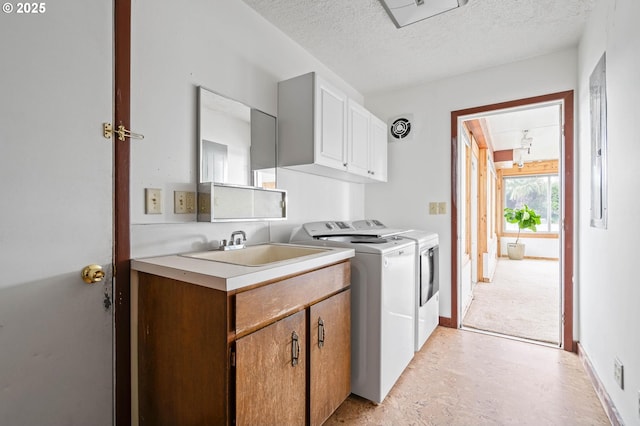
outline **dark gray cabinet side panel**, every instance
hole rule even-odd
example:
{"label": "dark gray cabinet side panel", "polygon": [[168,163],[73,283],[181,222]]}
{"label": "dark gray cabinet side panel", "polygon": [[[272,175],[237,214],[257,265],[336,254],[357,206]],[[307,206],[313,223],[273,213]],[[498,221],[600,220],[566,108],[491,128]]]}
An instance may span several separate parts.
{"label": "dark gray cabinet side panel", "polygon": [[278,166],[283,167],[314,163],[314,81],[315,77],[314,73],[309,73],[278,83]]}

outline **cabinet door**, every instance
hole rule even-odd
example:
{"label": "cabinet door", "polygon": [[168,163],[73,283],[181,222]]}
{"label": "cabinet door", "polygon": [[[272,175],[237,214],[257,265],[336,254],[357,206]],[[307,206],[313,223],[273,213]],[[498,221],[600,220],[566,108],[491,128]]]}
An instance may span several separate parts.
{"label": "cabinet door", "polygon": [[347,290],[310,307],[310,396],[310,425],[320,425],[329,417],[350,394],[351,369],[350,296],[351,291]]}
{"label": "cabinet door", "polygon": [[387,130],[386,123],[372,115],[370,119],[371,127],[370,134],[369,171],[370,177],[378,181],[387,182]]}
{"label": "cabinet door", "polygon": [[347,171],[364,176],[369,177],[369,160],[370,118],[371,114],[366,109],[355,102],[348,101],[348,121],[347,150],[348,154],[347,159]]}
{"label": "cabinet door", "polygon": [[240,339],[236,340],[236,425],[292,425],[305,423],[306,378],[305,345],[306,340],[305,319],[305,311],[300,311]]}
{"label": "cabinet door", "polygon": [[346,169],[346,133],[347,125],[346,121],[347,113],[347,96],[336,89],[320,78],[316,76],[315,99],[315,107],[314,111],[315,119],[314,137],[315,141],[315,146],[314,150],[316,163],[330,167],[341,169]]}

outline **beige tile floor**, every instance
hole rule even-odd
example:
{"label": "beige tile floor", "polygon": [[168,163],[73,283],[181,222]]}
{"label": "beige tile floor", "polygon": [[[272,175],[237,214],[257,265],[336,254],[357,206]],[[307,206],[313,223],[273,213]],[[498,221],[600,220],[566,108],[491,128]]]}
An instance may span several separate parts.
{"label": "beige tile floor", "polygon": [[376,405],[352,394],[327,421],[326,425],[565,425],[606,425],[610,424],[577,355],[559,349],[466,331],[439,327],[410,364],[382,404]]}

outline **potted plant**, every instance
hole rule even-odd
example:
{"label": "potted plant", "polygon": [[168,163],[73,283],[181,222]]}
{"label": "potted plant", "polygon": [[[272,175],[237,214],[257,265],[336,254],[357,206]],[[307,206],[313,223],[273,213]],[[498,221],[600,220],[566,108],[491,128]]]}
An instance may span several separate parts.
{"label": "potted plant", "polygon": [[516,260],[521,260],[524,256],[525,245],[519,242],[520,229],[529,229],[535,232],[537,231],[536,226],[541,223],[540,216],[532,209],[530,209],[526,204],[520,209],[504,208],[504,216],[507,222],[518,225],[518,234],[515,243],[507,243],[507,251],[509,259]]}

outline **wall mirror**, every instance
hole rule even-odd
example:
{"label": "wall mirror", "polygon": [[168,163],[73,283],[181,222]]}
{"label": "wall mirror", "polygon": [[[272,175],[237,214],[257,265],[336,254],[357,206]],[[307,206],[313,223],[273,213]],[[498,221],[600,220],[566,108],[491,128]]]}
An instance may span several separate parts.
{"label": "wall mirror", "polygon": [[[276,190],[276,118],[270,115],[237,101],[218,94],[200,86],[198,92],[198,198],[198,221],[262,219],[281,219],[286,217],[284,208],[285,192]],[[260,198],[248,194],[259,190],[265,195],[265,190],[277,192],[271,194],[273,200],[279,199],[277,207],[262,203],[252,206],[250,218],[243,214],[234,218],[230,204]],[[226,211],[224,217],[215,217],[213,206],[218,206],[217,211]],[[234,187],[233,196],[229,197],[228,190],[224,187]],[[282,213],[272,218],[274,211]],[[219,188],[220,198],[216,194],[216,188]]]}
{"label": "wall mirror", "polygon": [[198,123],[199,183],[210,182],[268,188],[276,188],[276,118],[240,102],[227,98],[202,87],[198,88]]}

